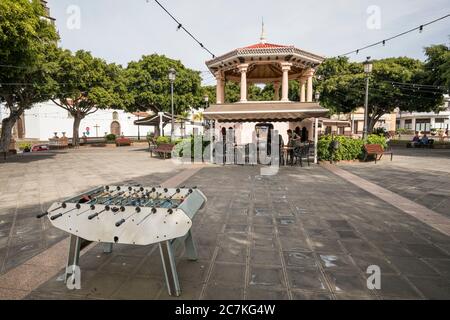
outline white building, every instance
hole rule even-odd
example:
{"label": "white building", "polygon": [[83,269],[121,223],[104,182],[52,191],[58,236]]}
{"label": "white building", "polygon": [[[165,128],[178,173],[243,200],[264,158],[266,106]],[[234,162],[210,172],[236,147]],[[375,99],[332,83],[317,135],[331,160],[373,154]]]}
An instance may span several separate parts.
{"label": "white building", "polygon": [[429,133],[434,129],[444,129],[442,130],[450,129],[450,97],[446,94],[445,99],[444,111],[438,113],[432,112],[397,112],[396,119],[396,125],[397,129],[404,129],[412,131],[417,131]]}

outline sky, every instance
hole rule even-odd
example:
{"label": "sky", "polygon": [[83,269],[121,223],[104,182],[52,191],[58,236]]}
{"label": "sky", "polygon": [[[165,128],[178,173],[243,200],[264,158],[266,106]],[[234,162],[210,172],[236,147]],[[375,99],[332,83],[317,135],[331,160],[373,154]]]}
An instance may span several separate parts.
{"label": "sky", "polygon": [[[450,13],[450,0],[307,0],[159,0],[195,37],[217,56],[235,49],[259,42],[263,17],[268,43],[292,45],[307,51],[329,57],[336,56],[418,26]],[[185,66],[203,72],[205,84],[214,84],[213,75],[206,73],[205,61],[212,57],[196,43],[182,30],[177,31],[177,24],[152,0],[47,0],[60,34],[62,47],[73,50],[85,49],[98,57],[126,66],[129,61],[138,60],[142,55],[156,53],[181,60]],[[414,32],[379,46],[349,56],[351,60],[362,61],[369,55],[374,59],[397,56],[407,56],[424,60],[423,48],[430,44],[450,43],[450,17],[424,28],[422,33]]]}

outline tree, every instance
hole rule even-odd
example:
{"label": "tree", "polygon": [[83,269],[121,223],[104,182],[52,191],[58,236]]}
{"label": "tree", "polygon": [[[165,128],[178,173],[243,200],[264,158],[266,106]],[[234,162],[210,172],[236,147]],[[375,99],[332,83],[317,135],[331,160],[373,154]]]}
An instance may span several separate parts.
{"label": "tree", "polygon": [[56,82],[55,94],[52,98],[53,102],[70,113],[74,120],[73,126],[72,145],[76,147],[79,143],[79,128],[81,120],[99,109],[114,108],[123,108],[126,94],[126,90],[123,78],[123,70],[120,66],[113,64],[108,64],[103,60],[92,56],[90,52],[80,50],[73,54],[68,50],[59,49],[55,58],[57,66],[53,71],[52,76]]}
{"label": "tree", "polygon": [[[374,125],[384,114],[393,112],[397,108],[402,111],[438,111],[443,101],[442,93],[429,90],[416,90],[406,83],[417,83],[424,84],[422,75],[424,68],[424,64],[418,60],[405,57],[391,58],[373,61],[373,71],[370,75],[370,81],[368,115],[368,133],[372,132]],[[318,69],[317,74],[322,79],[317,82],[316,89],[320,91],[320,103],[334,113],[349,113],[364,105],[365,91],[365,76],[362,63],[349,62],[346,57],[327,59]]]}
{"label": "tree", "polygon": [[152,54],[144,56],[137,62],[130,62],[125,72],[125,78],[126,86],[129,96],[125,105],[126,110],[131,111],[144,111],[151,110],[155,112],[160,111],[171,112],[170,82],[168,78],[168,72],[170,68],[176,69],[176,78],[174,82],[174,105],[175,113],[179,114],[191,108],[196,109],[204,105],[203,96],[204,91],[202,91],[200,73],[185,67],[180,61],[168,58],[163,55]]}
{"label": "tree", "polygon": [[441,45],[435,45],[425,48],[425,53],[427,57],[424,67],[423,80],[429,84],[436,86],[441,86],[445,88],[445,91],[450,92],[450,47],[443,44]]}
{"label": "tree", "polygon": [[47,53],[55,49],[58,36],[53,24],[44,18],[45,14],[42,4],[37,0],[1,0],[0,5],[0,60],[2,65],[0,69],[0,103],[4,103],[9,112],[8,116],[2,120],[2,127],[0,141],[0,150],[7,152],[10,144],[13,126],[26,109],[32,108],[33,104],[47,100],[53,86],[53,81],[49,75],[51,63],[48,59]]}

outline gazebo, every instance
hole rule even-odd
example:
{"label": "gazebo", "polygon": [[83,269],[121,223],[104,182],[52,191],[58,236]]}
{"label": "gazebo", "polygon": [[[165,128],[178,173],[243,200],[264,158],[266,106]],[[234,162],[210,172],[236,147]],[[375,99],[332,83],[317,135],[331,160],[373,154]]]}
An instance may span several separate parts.
{"label": "gazebo", "polygon": [[[255,129],[255,123],[267,122],[283,136],[283,140],[287,141],[287,129],[301,128],[307,135],[307,140],[314,140],[317,145],[318,118],[326,116],[329,111],[313,101],[313,78],[316,69],[323,61],[325,57],[290,46],[267,43],[263,25],[260,43],[237,49],[206,62],[207,67],[214,74],[217,81],[216,90],[216,104],[212,105],[203,112],[204,118],[215,122],[216,134],[224,130],[233,129],[236,143],[241,144],[250,143]],[[248,101],[247,87],[249,83],[260,84],[272,83],[274,88],[274,101]],[[225,103],[225,81],[232,81],[240,84],[240,100],[235,103]],[[288,96],[289,80],[298,80],[300,101],[290,101]]]}

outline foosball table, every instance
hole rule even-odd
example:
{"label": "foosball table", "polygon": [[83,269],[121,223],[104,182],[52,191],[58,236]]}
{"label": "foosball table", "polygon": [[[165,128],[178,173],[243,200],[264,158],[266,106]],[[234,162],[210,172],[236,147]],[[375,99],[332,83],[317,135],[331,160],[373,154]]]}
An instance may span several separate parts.
{"label": "foosball table", "polygon": [[196,213],[203,207],[207,200],[204,194],[196,188],[173,188],[130,186],[114,186],[110,185],[96,188],[61,202],[53,203],[47,212],[38,215],[38,219],[47,216],[53,226],[70,233],[70,242],[68,260],[65,275],[65,283],[74,284],[80,278],[79,269],[80,250],[92,242],[104,243],[104,252],[112,252],[113,244],[124,244],[143,245],[158,244],[169,295],[179,296],[181,292],[177,273],[173,246],[176,241],[185,245],[185,252],[190,260],[197,260],[197,253],[192,237],[192,220]]}

